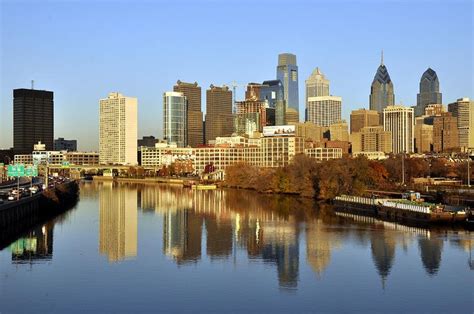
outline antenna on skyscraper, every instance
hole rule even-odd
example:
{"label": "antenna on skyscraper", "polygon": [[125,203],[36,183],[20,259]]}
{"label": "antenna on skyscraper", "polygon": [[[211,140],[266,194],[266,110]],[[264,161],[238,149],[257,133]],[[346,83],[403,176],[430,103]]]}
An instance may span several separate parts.
{"label": "antenna on skyscraper", "polygon": [[34,87],[34,80],[31,80],[31,88],[33,91]]}
{"label": "antenna on skyscraper", "polygon": [[383,48],[381,51],[381,65],[383,65],[384,64],[383,59]]}

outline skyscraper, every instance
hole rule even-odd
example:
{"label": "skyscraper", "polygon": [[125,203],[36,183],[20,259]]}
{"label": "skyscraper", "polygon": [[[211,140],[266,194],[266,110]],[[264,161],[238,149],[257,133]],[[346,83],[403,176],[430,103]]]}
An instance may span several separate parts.
{"label": "skyscraper", "polygon": [[371,86],[371,93],[369,98],[370,108],[372,110],[376,110],[382,117],[383,109],[387,107],[395,104],[394,87],[387,69],[383,62],[383,53],[382,51],[381,63],[378,68]]}
{"label": "skyscraper", "polygon": [[269,80],[263,82],[260,88],[260,100],[266,101],[268,107],[274,109],[275,113],[275,125],[285,125],[286,123],[285,112],[286,114],[286,103],[284,99],[283,85],[280,80]]}
{"label": "skyscraper", "polygon": [[298,80],[298,69],[296,59],[296,55],[288,53],[283,53],[278,56],[277,76],[277,80],[281,81],[283,85],[283,89],[284,99],[286,102],[286,108],[293,108],[297,112],[299,112]]}
{"label": "skyscraper", "polygon": [[329,96],[329,81],[321,71],[318,67],[312,72],[309,78],[305,81],[306,85],[306,104],[309,97]]}
{"label": "skyscraper", "polygon": [[457,118],[458,131],[459,139],[459,146],[464,150],[468,148],[474,148],[474,102],[468,98],[460,98],[455,102],[448,104],[448,111],[452,113],[453,116]]}
{"label": "skyscraper", "polygon": [[176,85],[172,88],[176,92],[182,92],[186,98],[187,104],[187,120],[186,124],[187,134],[187,141],[189,146],[194,147],[203,144],[204,140],[203,119],[203,115],[201,107],[201,88],[197,82],[193,83],[186,83],[178,80]]}
{"label": "skyscraper", "polygon": [[457,122],[457,118],[452,116],[452,112],[445,112],[440,115],[433,118],[433,152],[449,152],[458,148],[459,148],[459,142]]}
{"label": "skyscraper", "polygon": [[108,98],[100,100],[100,121],[99,158],[100,164],[128,164],[133,165],[137,164],[137,98],[127,97],[117,92],[109,93]]}
{"label": "skyscraper", "polygon": [[372,110],[360,109],[358,110],[352,110],[350,117],[350,129],[351,133],[355,132],[359,132],[360,128],[380,125],[380,120],[378,111]]}
{"label": "skyscraper", "polygon": [[13,141],[15,153],[24,154],[33,152],[33,145],[40,141],[46,145],[46,150],[53,150],[54,146],[53,142],[54,136],[54,109],[53,92],[49,91],[28,89],[15,89],[13,92]]}
{"label": "skyscraper", "polygon": [[164,139],[169,143],[175,143],[179,147],[183,147],[187,146],[187,98],[180,92],[165,92],[163,95],[163,133]]}
{"label": "skyscraper", "polygon": [[322,126],[329,126],[341,120],[341,114],[342,98],[335,96],[320,96],[318,97],[309,97],[307,105],[307,120],[317,125]]}
{"label": "skyscraper", "polygon": [[415,115],[420,116],[425,113],[425,109],[428,104],[442,104],[442,95],[439,91],[439,81],[436,72],[429,67],[423,74],[420,80],[419,91],[417,95],[417,105],[415,108]]}
{"label": "skyscraper", "polygon": [[215,140],[216,137],[223,137],[232,135],[233,131],[232,96],[232,91],[227,86],[219,87],[210,84],[210,88],[206,92],[206,124],[205,122],[206,144],[211,140]]}
{"label": "skyscraper", "polygon": [[392,152],[396,154],[401,153],[407,153],[414,152],[414,109],[412,108],[397,105],[395,106],[389,106],[383,109],[383,123],[385,131],[390,131],[392,136]]}

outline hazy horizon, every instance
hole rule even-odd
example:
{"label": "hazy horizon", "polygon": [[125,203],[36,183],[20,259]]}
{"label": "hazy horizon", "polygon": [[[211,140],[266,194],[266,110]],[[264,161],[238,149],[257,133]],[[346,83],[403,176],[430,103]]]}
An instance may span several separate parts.
{"label": "hazy horizon", "polygon": [[[394,85],[396,104],[415,105],[421,75],[429,66],[437,72],[444,105],[463,97],[473,97],[473,58],[472,21],[473,5],[471,1],[390,1],[383,3],[372,1],[297,2],[265,1],[255,3],[248,1],[233,1],[222,3],[215,1],[190,2],[106,1],[50,1],[42,3],[35,1],[3,1],[0,5],[0,86],[0,148],[12,147],[13,88],[31,88],[31,80],[35,80],[35,89],[53,90],[55,105],[55,138],[78,139],[79,150],[98,150],[99,99],[106,98],[109,92],[117,91],[125,95],[138,98],[138,136],[153,135],[160,138],[162,134],[162,93],[172,89],[177,80],[189,82],[197,81],[202,88],[202,109],[205,113],[205,91],[210,84],[221,85],[235,81],[240,84],[275,79],[278,53],[288,52],[296,54],[299,71],[299,92],[300,120],[304,119],[305,97],[305,81],[317,66],[330,81],[330,93],[342,97],[343,118],[348,119],[351,110],[368,107],[371,82],[380,63],[380,52],[384,50],[384,60]],[[244,87],[238,87],[236,100],[243,99]]]}

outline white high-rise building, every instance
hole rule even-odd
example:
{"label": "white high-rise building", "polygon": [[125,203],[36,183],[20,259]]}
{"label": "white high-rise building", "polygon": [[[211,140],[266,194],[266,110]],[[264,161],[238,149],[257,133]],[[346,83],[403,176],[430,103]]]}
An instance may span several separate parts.
{"label": "white high-rise building", "polygon": [[317,97],[308,97],[307,108],[307,115],[306,120],[320,126],[329,126],[341,120],[341,116],[342,98],[335,96],[319,96]]}
{"label": "white high-rise building", "polygon": [[187,146],[187,105],[186,107],[187,100],[182,92],[165,92],[163,95],[163,134],[164,138],[169,144],[174,143],[179,147],[183,147]]}
{"label": "white high-rise building", "polygon": [[102,164],[113,164],[136,165],[137,161],[137,98],[123,96],[121,93],[114,92],[109,94],[107,99],[100,99],[100,131],[99,154],[99,162]]}
{"label": "white high-rise building", "polygon": [[392,152],[396,154],[401,153],[409,153],[414,152],[414,109],[410,107],[406,107],[399,105],[392,106],[388,106],[383,109],[383,119],[384,131],[391,131],[392,141]]}

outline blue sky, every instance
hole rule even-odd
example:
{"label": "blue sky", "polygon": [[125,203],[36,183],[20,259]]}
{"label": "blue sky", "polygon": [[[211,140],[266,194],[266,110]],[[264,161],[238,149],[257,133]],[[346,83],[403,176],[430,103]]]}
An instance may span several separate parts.
{"label": "blue sky", "polygon": [[[203,111],[205,111],[205,90],[211,84],[220,85],[236,81],[242,84],[276,78],[277,55],[282,52],[291,52],[297,55],[300,85],[300,112],[304,113],[304,81],[317,65],[329,79],[331,94],[343,97],[343,117],[347,119],[351,110],[368,106],[370,85],[380,61],[380,50],[384,49],[384,61],[394,83],[396,102],[406,105],[416,104],[419,80],[426,67],[432,67],[438,74],[444,104],[461,97],[473,97],[473,4],[471,0],[459,1],[250,1],[40,1],[0,1],[0,148],[12,146],[12,92],[14,88],[29,87],[31,79],[35,79],[35,88],[55,91],[55,137],[76,138],[80,150],[96,150],[98,146],[98,100],[114,90],[139,99],[139,135],[162,135],[162,93],[171,89],[177,80],[198,82],[203,89]],[[242,87],[237,93],[237,100],[243,97]]]}

